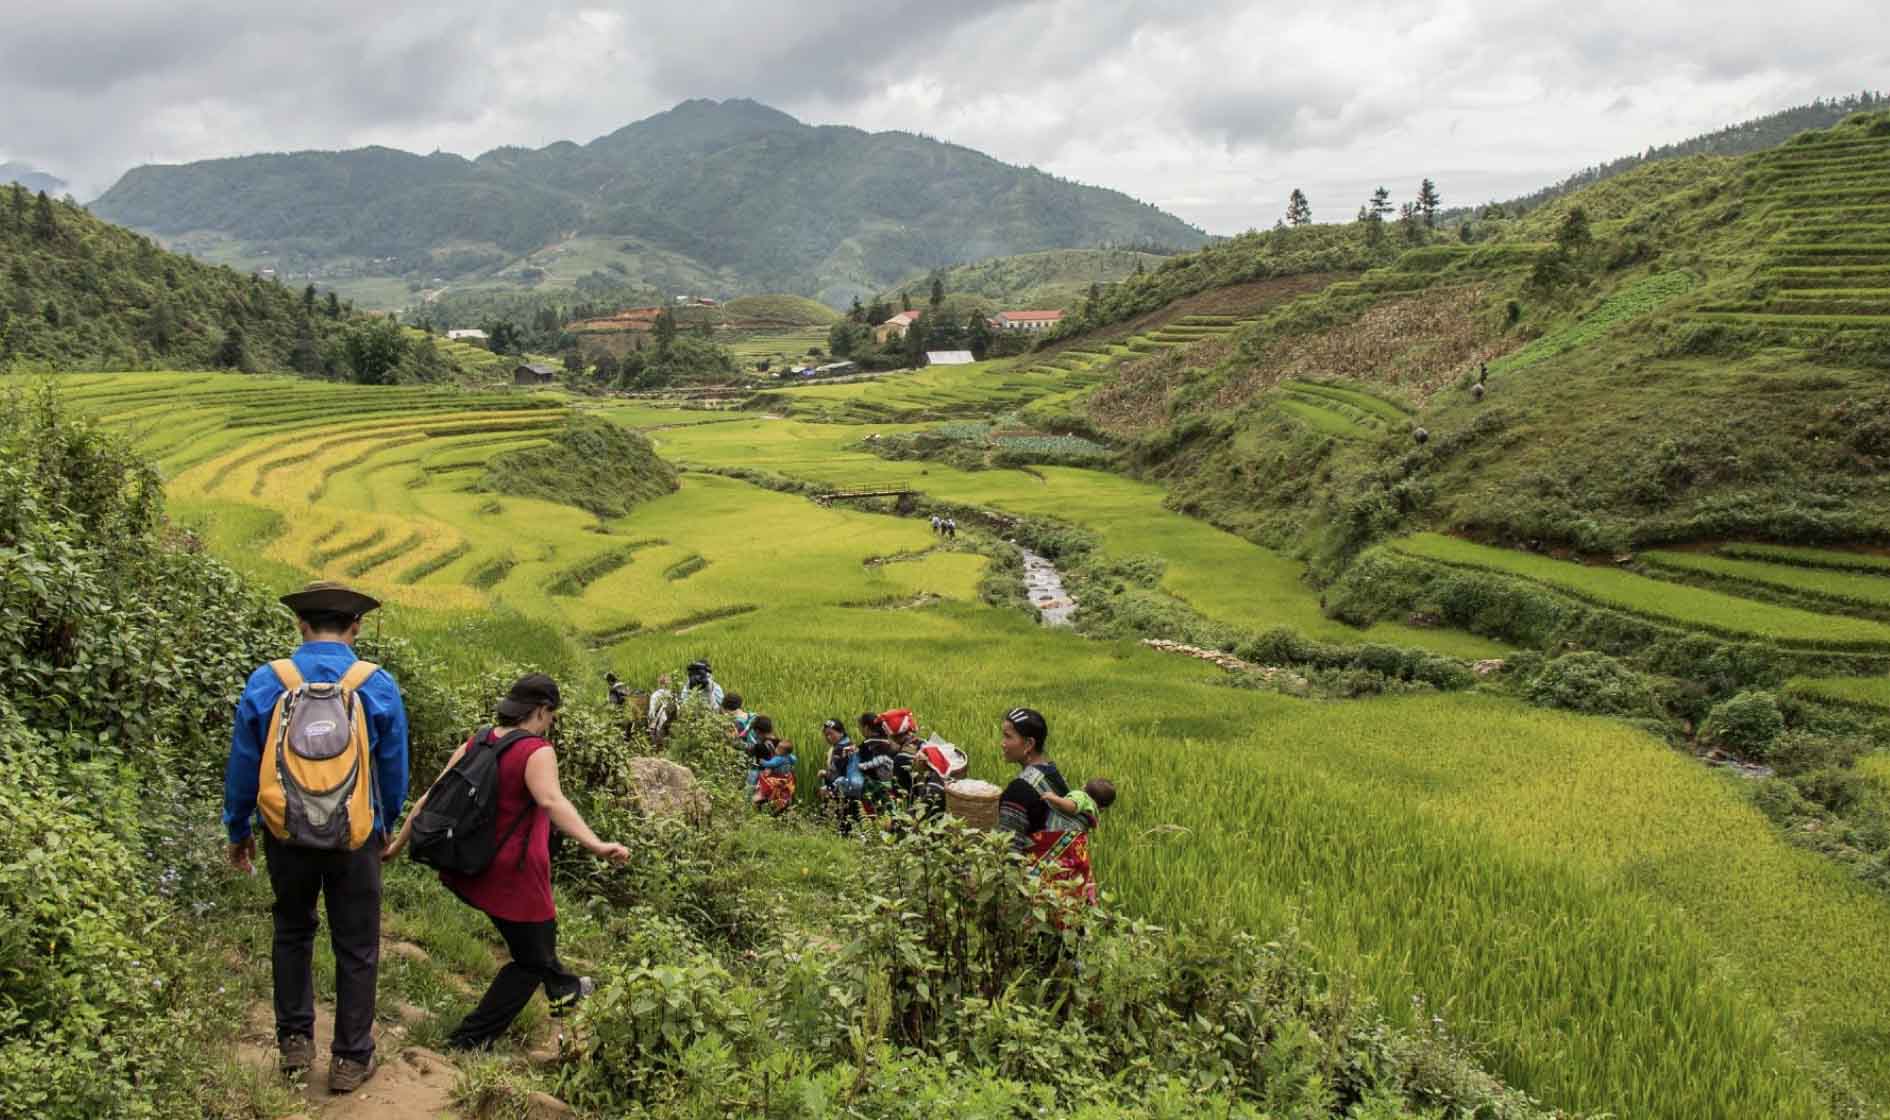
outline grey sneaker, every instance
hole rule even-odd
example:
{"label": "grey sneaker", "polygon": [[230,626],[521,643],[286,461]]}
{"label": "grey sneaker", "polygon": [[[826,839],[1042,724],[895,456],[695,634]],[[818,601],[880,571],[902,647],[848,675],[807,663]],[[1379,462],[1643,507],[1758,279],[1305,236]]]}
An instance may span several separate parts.
{"label": "grey sneaker", "polygon": [[283,1074],[298,1074],[306,1071],[312,1063],[314,1056],[314,1044],[312,1038],[305,1036],[289,1036],[279,1040],[279,1068]]}
{"label": "grey sneaker", "polygon": [[374,1070],[372,1060],[365,1062],[337,1057],[332,1060],[329,1075],[329,1087],[331,1092],[339,1094],[353,1092],[370,1078]]}

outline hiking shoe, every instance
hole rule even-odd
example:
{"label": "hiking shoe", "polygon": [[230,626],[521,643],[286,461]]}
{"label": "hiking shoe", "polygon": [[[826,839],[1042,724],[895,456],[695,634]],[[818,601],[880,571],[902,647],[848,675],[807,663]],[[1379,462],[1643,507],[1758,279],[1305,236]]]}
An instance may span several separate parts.
{"label": "hiking shoe", "polygon": [[332,1060],[329,1075],[329,1087],[331,1092],[340,1094],[352,1092],[357,1089],[371,1077],[374,1068],[371,1060],[366,1062],[337,1057]]}
{"label": "hiking shoe", "polygon": [[298,1074],[306,1071],[312,1063],[314,1056],[314,1044],[312,1038],[305,1036],[289,1036],[279,1040],[279,1068],[283,1074]]}

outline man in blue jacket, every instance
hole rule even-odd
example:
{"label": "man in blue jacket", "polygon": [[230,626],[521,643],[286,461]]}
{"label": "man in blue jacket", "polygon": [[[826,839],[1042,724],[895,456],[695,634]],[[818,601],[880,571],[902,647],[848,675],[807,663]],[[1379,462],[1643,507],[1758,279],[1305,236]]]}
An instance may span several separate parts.
{"label": "man in blue jacket", "polygon": [[[336,1008],[329,1085],[337,1093],[355,1090],[372,1074],[381,905],[381,855],[384,838],[393,834],[408,788],[408,723],[399,687],[386,671],[374,671],[354,693],[365,717],[370,747],[374,834],[356,850],[328,850],[289,844],[264,829],[264,849],[274,897],[272,966],[277,1037],[282,1070],[304,1072],[313,1062],[314,1004],[311,964],[318,923],[316,903],[324,893],[336,968]],[[266,664],[252,673],[236,708],[230,757],[226,768],[224,820],[229,840],[228,859],[237,870],[252,874],[256,840],[253,830],[265,744],[274,710],[286,689],[278,674]],[[303,643],[289,658],[305,682],[340,682],[357,660],[352,648],[364,615],[380,606],[376,599],[334,583],[317,582],[280,600],[296,615]]]}

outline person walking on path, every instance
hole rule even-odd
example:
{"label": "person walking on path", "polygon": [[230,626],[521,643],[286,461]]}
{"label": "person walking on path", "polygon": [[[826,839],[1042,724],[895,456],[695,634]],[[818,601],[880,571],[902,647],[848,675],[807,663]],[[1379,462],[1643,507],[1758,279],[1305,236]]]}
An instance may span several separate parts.
{"label": "person walking on path", "polygon": [[[391,833],[406,795],[408,782],[408,724],[400,689],[390,674],[356,658],[353,647],[363,616],[381,605],[375,599],[335,583],[317,582],[280,600],[296,615],[303,643],[291,656],[253,672],[237,705],[226,775],[223,820],[228,835],[228,860],[237,870],[253,875],[256,840],[252,820],[260,808],[266,826],[263,845],[273,895],[273,998],[280,1066],[295,1074],[312,1064],[315,1003],[311,968],[318,923],[316,903],[324,894],[335,965],[336,1001],[329,1082],[333,1092],[353,1092],[372,1074],[381,908],[381,838]],[[320,776],[339,771],[346,781],[332,784]]]}
{"label": "person walking on path", "polygon": [[[558,685],[547,675],[534,672],[518,679],[496,706],[495,726],[483,733],[482,748],[500,743],[515,732],[525,733],[502,748],[497,774],[498,805],[492,827],[500,841],[486,870],[476,876],[441,870],[441,882],[463,901],[489,916],[512,956],[495,977],[480,1003],[451,1034],[446,1045],[459,1050],[486,1049],[506,1031],[542,983],[556,1017],[593,988],[589,978],[571,974],[556,957],[557,925],[550,880],[549,832],[553,826],[597,857],[619,865],[630,858],[627,847],[599,839],[561,790],[556,751],[547,739],[562,703]],[[427,799],[423,795],[382,857],[395,860],[407,844]],[[448,761],[449,771],[476,742],[471,738]]]}

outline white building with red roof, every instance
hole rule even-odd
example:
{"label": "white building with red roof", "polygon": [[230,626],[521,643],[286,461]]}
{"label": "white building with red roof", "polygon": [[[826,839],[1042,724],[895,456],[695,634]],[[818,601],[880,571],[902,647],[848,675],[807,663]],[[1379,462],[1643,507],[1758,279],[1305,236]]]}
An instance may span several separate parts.
{"label": "white building with red roof", "polygon": [[1044,331],[1060,322],[1064,317],[1064,312],[1060,310],[1008,310],[999,312],[991,321],[994,328],[1006,331]]}

